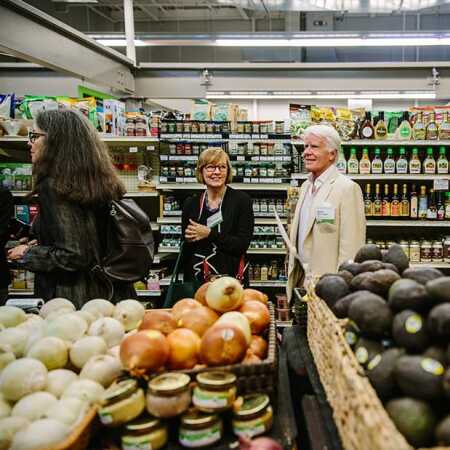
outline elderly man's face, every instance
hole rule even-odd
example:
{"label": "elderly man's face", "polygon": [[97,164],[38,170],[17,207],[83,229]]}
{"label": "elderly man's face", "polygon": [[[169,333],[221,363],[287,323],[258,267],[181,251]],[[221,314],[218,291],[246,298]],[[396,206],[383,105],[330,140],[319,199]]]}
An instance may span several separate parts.
{"label": "elderly man's face", "polygon": [[304,148],[303,157],[307,171],[312,173],[316,178],[333,164],[336,156],[336,150],[329,150],[329,146],[326,139],[313,134],[307,134],[304,139]]}

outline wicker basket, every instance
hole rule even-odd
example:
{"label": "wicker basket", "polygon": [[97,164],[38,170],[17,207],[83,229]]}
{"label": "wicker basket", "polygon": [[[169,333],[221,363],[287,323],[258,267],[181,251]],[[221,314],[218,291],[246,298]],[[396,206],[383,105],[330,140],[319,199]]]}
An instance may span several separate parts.
{"label": "wicker basket", "polygon": [[95,425],[97,409],[96,407],[92,407],[87,414],[79,424],[67,438],[59,444],[52,447],[46,448],[40,450],[86,450],[88,447],[91,438],[93,434],[94,425]]}
{"label": "wicker basket", "polygon": [[[323,386],[332,409],[335,422],[340,435],[343,446],[346,450],[413,450],[392,422],[373,388],[346,341],[339,321],[334,315],[323,300],[317,297],[313,291],[309,289],[307,304],[307,335],[310,348]],[[431,450],[450,450],[450,448],[436,447]]]}

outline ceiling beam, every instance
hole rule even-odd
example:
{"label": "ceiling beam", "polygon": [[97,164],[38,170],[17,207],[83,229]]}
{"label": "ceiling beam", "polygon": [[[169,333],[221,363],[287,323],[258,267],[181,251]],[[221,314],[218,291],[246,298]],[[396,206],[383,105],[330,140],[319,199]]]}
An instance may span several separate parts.
{"label": "ceiling beam", "polygon": [[240,14],[243,19],[246,20],[250,20],[250,18],[244,9],[245,8],[239,7],[241,6],[236,6],[236,8]]}
{"label": "ceiling beam", "polygon": [[141,4],[137,7],[139,7],[141,11],[142,11],[148,16],[152,19],[156,21],[160,20],[159,19],[159,17],[147,7]]}
{"label": "ceiling beam", "polygon": [[116,23],[116,21],[110,16],[104,13],[94,6],[88,6],[89,11],[90,10],[99,16],[106,19],[107,20],[111,23]]}

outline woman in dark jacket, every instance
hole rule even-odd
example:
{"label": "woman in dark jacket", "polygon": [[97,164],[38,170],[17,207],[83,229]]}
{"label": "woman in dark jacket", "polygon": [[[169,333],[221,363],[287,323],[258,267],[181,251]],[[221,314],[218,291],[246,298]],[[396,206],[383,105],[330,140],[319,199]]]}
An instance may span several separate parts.
{"label": "woman in dark jacket", "polygon": [[35,294],[46,300],[56,297],[68,298],[78,307],[93,298],[107,298],[118,300],[135,296],[135,291],[130,283],[116,283],[112,294],[107,283],[93,274],[91,270],[105,250],[105,232],[109,211],[108,205],[111,201],[120,199],[126,191],[115,170],[106,146],[100,139],[95,129],[86,118],[72,110],[42,112],[37,116],[35,130],[29,133],[33,171],[34,190],[30,195],[37,195],[40,209],[32,227],[33,237],[37,238],[37,245],[20,245],[9,251],[8,258],[20,262],[20,267],[35,272]]}
{"label": "woman in dark jacket", "polygon": [[196,280],[201,283],[205,281],[209,275],[223,274],[247,280],[245,256],[253,234],[254,218],[251,198],[245,193],[233,189],[227,185],[232,180],[231,165],[228,155],[220,148],[209,148],[200,154],[197,166],[197,180],[206,185],[206,191],[188,198],[185,202],[182,215],[182,231],[185,241],[183,250],[184,270],[184,277],[186,281]]}
{"label": "woman in dark jacket", "polygon": [[8,294],[8,286],[11,281],[10,272],[7,265],[5,250],[5,244],[9,238],[8,233],[10,223],[14,213],[14,207],[13,198],[11,192],[5,188],[0,186],[0,305],[3,305],[6,301]]}

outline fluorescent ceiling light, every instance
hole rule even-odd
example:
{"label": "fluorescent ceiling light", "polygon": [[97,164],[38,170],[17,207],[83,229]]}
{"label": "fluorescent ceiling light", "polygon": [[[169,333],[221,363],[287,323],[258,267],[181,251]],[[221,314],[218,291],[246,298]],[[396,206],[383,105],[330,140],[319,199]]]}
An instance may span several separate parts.
{"label": "fluorescent ceiling light", "polygon": [[[128,42],[124,39],[97,39],[96,41],[101,44],[106,46],[113,47],[126,47]],[[149,45],[140,40],[134,40],[134,45],[137,46],[144,46]]]}

